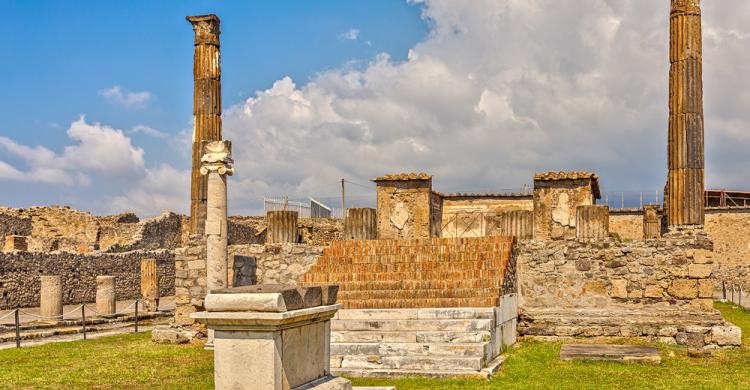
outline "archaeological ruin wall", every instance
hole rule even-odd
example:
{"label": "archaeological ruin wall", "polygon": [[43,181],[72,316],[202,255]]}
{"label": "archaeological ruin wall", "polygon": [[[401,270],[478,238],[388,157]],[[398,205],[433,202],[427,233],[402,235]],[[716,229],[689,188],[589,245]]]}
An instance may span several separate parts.
{"label": "archaeological ruin wall", "polygon": [[153,250],[145,251],[140,250],[120,253],[105,253],[99,252],[82,254],[60,251],[51,253],[20,251],[0,252],[0,309],[11,309],[17,306],[32,307],[39,305],[40,276],[62,276],[63,304],[77,304],[96,301],[96,277],[105,275],[114,276],[116,280],[116,294],[119,299],[134,299],[140,296],[140,261],[146,258],[153,258],[157,260],[157,270],[159,277],[159,289],[161,296],[170,296],[174,294],[175,261],[173,253],[168,250]]}

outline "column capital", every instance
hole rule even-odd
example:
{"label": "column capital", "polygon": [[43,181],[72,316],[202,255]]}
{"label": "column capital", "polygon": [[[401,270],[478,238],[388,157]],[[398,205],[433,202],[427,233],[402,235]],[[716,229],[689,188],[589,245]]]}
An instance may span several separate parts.
{"label": "column capital", "polygon": [[219,46],[220,42],[219,38],[220,32],[220,19],[215,14],[209,14],[207,15],[187,16],[186,19],[192,24],[195,35],[195,45],[206,44]]}
{"label": "column capital", "polygon": [[204,142],[202,146],[202,152],[200,172],[202,175],[206,175],[212,172],[216,172],[223,175],[225,174],[229,176],[233,175],[234,171],[232,164],[233,164],[233,160],[231,156],[231,141],[225,140]]}
{"label": "column capital", "polygon": [[671,14],[701,14],[700,4],[700,0],[671,0]]}

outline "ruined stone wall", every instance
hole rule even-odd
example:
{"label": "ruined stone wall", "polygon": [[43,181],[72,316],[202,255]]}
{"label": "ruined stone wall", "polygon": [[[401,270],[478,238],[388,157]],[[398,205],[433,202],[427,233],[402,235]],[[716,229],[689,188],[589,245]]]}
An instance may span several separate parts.
{"label": "ruined stone wall", "polygon": [[531,196],[513,198],[481,197],[465,196],[467,197],[447,197],[443,199],[442,223],[441,237],[483,237],[494,226],[496,217],[501,212],[515,210],[533,210],[533,200]]}
{"label": "ruined stone wall", "polygon": [[520,287],[520,306],[525,309],[630,308],[653,305],[667,307],[678,307],[708,310],[712,309],[713,282],[710,278],[713,266],[711,257],[706,255],[706,250],[711,248],[711,243],[703,233],[693,232],[657,240],[622,242],[612,239],[541,241],[519,241],[518,258],[518,275]]}
{"label": "ruined stone wall", "polygon": [[[232,245],[228,246],[228,278],[229,286],[264,284],[296,284],[298,279],[311,267],[322,252],[322,247],[312,245],[287,243],[285,244],[266,244]],[[203,309],[203,303],[206,293],[206,261],[205,242],[199,236],[191,236],[188,246],[175,250],[175,295],[177,307],[175,317],[176,324],[187,325],[194,323],[188,316],[192,313]]]}
{"label": "ruined stone wall", "polygon": [[0,208],[0,242],[5,242],[5,236],[11,235],[30,236],[32,231],[32,222],[30,217],[28,216],[15,215],[4,211],[8,210]]}
{"label": "ruined stone wall", "polygon": [[570,239],[575,238],[576,216],[576,206],[581,205],[589,205],[594,204],[591,179],[577,179],[575,180],[540,181],[535,181],[534,194],[534,237],[539,240],[550,239]]}
{"label": "ruined stone wall", "polygon": [[637,240],[641,240],[644,238],[643,227],[643,213],[641,210],[624,212],[616,210],[610,210],[609,223],[609,229],[611,234],[615,234],[620,238],[626,241]]}
{"label": "ruined stone wall", "polygon": [[705,228],[709,236],[714,242],[714,248],[713,259],[715,263],[714,277],[717,291],[719,290],[722,281],[728,284],[742,285],[745,290],[750,290],[750,209],[707,209],[705,217]]}
{"label": "ruined stone wall", "polygon": [[164,250],[154,251],[134,251],[114,254],[101,252],[86,254],[59,252],[48,253],[17,251],[0,253],[0,309],[9,309],[17,306],[30,307],[39,306],[39,275],[62,275],[64,304],[75,304],[85,302],[94,302],[96,293],[96,277],[102,275],[116,276],[116,293],[118,299],[134,299],[140,295],[140,261],[145,258],[157,258],[160,293],[164,296],[174,295],[174,256],[170,251]]}
{"label": "ruined stone wall", "polygon": [[432,219],[431,206],[431,180],[390,180],[377,182],[378,237],[382,239],[417,238],[429,238],[432,233],[431,223]]}

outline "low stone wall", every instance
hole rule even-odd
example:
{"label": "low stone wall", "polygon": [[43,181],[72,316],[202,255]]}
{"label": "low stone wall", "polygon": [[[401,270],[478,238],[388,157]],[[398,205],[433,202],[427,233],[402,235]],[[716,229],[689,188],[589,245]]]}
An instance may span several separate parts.
{"label": "low stone wall", "polygon": [[520,288],[520,307],[527,309],[568,308],[635,308],[652,305],[712,310],[713,283],[710,278],[713,267],[712,260],[703,250],[711,250],[711,244],[703,234],[694,231],[695,234],[676,235],[657,240],[645,240],[629,242],[621,242],[612,238],[584,240],[546,241],[520,241],[518,251],[518,276]]}
{"label": "low stone wall", "polygon": [[114,254],[97,252],[86,254],[63,252],[48,253],[17,251],[0,253],[0,309],[15,308],[17,304],[23,307],[39,306],[40,275],[62,275],[64,305],[95,301],[96,293],[96,277],[102,275],[115,276],[117,299],[134,299],[140,296],[140,261],[145,258],[156,258],[159,277],[159,289],[162,296],[174,295],[174,256],[171,251],[163,250],[154,251],[134,251]]}

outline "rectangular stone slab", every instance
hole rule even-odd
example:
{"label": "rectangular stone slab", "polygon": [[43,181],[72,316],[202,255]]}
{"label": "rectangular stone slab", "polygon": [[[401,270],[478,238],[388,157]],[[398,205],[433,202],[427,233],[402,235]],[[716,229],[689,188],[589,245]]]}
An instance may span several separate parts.
{"label": "rectangular stone slab", "polygon": [[302,293],[296,286],[276,285],[253,285],[222,289],[211,290],[205,300],[205,306],[207,311],[215,312],[220,311],[236,311],[282,312],[306,308],[305,303]]}
{"label": "rectangular stone slab", "polygon": [[636,345],[587,344],[564,344],[560,350],[560,360],[596,360],[626,362],[645,362],[660,363],[661,359],[658,351],[655,347]]}

